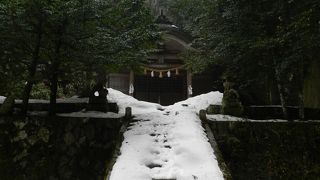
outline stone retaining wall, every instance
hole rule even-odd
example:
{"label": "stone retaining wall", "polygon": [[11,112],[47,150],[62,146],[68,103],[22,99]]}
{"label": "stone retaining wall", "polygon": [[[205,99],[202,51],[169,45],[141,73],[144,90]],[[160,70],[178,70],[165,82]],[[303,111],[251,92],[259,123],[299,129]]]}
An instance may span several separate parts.
{"label": "stone retaining wall", "polygon": [[[256,119],[260,120],[269,119],[282,119],[283,117],[281,106],[248,106],[244,108],[244,113],[243,117],[245,117],[251,119]],[[319,120],[320,116],[320,109],[305,108],[305,117],[306,119],[315,120]],[[289,119],[299,119],[299,111],[298,107],[287,107],[288,115],[289,115]],[[207,113],[210,114],[221,114],[221,105],[210,105],[207,109]]]}
{"label": "stone retaining wall", "polygon": [[238,122],[210,122],[210,126],[213,132],[224,159],[231,172],[233,179],[319,179],[320,175],[320,123],[296,123],[290,122],[286,123]]}
{"label": "stone retaining wall", "polygon": [[78,118],[63,118],[59,117],[45,118],[34,117],[30,118],[12,117],[0,117],[0,175],[3,180],[21,179],[32,180],[42,179],[55,180],[68,180],[72,179],[87,180],[100,180],[104,179],[106,165],[111,158],[112,154],[119,132],[122,123],[122,119],[100,119]]}

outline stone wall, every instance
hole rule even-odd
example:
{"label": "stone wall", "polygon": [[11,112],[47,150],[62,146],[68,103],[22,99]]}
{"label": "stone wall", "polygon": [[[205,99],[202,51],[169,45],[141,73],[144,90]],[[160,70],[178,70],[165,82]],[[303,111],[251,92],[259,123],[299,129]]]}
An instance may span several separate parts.
{"label": "stone wall", "polygon": [[318,179],[320,176],[320,123],[272,123],[232,122],[211,122],[210,126],[218,143],[219,148],[227,165],[231,171],[233,179],[243,180],[252,179],[259,179],[263,180],[274,179]]}
{"label": "stone wall", "polygon": [[117,139],[121,123],[120,119],[102,119],[68,118],[38,118],[34,117],[25,119],[20,117],[0,117],[0,173],[1,179],[6,180],[20,179],[29,180],[45,179],[52,180],[67,180],[71,179],[78,180],[102,180],[105,176],[106,165],[111,158]]}
{"label": "stone wall", "polygon": [[[244,113],[242,117],[244,117],[250,119],[260,120],[271,119],[281,119],[283,118],[283,114],[281,106],[248,106],[244,107]],[[320,109],[306,108],[305,109],[305,119],[310,120],[319,120],[320,114]],[[291,107],[287,107],[288,114],[288,118],[291,120],[295,120],[299,119],[299,108],[290,106]],[[209,114],[222,114],[221,111],[222,106],[220,105],[210,105],[205,111]]]}

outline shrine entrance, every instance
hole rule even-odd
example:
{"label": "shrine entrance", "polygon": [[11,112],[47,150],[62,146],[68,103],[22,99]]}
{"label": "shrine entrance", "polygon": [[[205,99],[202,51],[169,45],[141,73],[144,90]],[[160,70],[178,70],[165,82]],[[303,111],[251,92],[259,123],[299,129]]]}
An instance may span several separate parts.
{"label": "shrine entrance", "polygon": [[191,38],[168,20],[162,12],[156,21],[156,22],[161,30],[164,32],[162,39],[157,45],[159,46],[151,52],[145,62],[141,66],[144,72],[137,74],[133,72],[130,73],[130,85],[129,94],[140,100],[157,103],[164,105],[171,105],[175,103],[186,99],[192,95],[192,72],[184,64],[184,62],[180,55],[191,48]]}
{"label": "shrine entrance", "polygon": [[137,99],[150,102],[158,103],[162,105],[171,105],[175,103],[176,102],[181,101],[187,98],[187,90],[186,75],[182,74],[181,75],[172,77],[161,77],[163,78],[157,77],[145,76],[141,75],[135,77],[135,93],[134,95]]}
{"label": "shrine entrance", "polygon": [[171,23],[162,12],[156,21],[156,22],[163,33],[162,39],[157,42],[157,47],[148,53],[148,57],[143,61],[141,63],[139,70],[129,69],[121,74],[109,74],[108,87],[119,90],[134,97],[139,100],[150,102],[158,103],[162,105],[171,105],[177,102],[184,100],[193,95],[192,86],[192,70],[186,66],[181,54],[189,50],[194,50],[191,46],[192,42],[192,38],[187,34],[181,31],[178,27]]}

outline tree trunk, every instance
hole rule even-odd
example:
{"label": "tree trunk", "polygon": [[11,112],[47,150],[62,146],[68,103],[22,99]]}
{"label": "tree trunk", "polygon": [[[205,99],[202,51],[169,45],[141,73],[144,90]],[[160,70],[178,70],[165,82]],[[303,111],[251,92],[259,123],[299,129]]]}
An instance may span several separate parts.
{"label": "tree trunk", "polygon": [[25,115],[27,114],[29,101],[30,95],[34,82],[33,83],[32,78],[35,76],[30,73],[29,78],[31,80],[27,80],[26,84],[24,88],[22,100],[23,101],[22,104],[23,102],[22,109],[22,114]]}
{"label": "tree trunk", "polygon": [[49,108],[50,106],[49,113],[51,115],[55,115],[56,111],[56,102],[58,86],[58,78],[57,73],[54,72],[51,79],[50,88],[50,104]]}
{"label": "tree trunk", "polygon": [[32,61],[29,67],[29,74],[23,93],[22,101],[23,100],[22,110],[22,114],[26,115],[27,111],[28,111],[28,107],[30,95],[32,88],[35,82],[35,77],[38,63],[41,44],[43,32],[42,31],[42,22],[40,19],[38,29],[36,42],[34,51],[32,54]]}
{"label": "tree trunk", "polygon": [[299,74],[299,80],[298,84],[299,88],[298,96],[299,104],[299,118],[300,120],[304,120],[305,119],[304,100],[304,64],[303,59],[301,59],[299,65],[300,63],[300,67],[298,68]]}
{"label": "tree trunk", "polygon": [[304,97],[303,92],[300,91],[299,94],[299,118],[300,120],[304,120],[305,118],[304,102]]}
{"label": "tree trunk", "polygon": [[284,91],[284,88],[281,82],[281,78],[279,70],[275,61],[274,59],[274,67],[275,75],[277,86],[279,93],[279,95],[281,103],[281,107],[283,115],[284,120],[285,119],[288,119],[288,114],[287,110],[286,99]]}
{"label": "tree trunk", "polygon": [[281,105],[283,116],[284,119],[288,119],[288,115],[287,108],[284,91],[281,83],[277,80],[277,85],[279,93],[281,104]]}
{"label": "tree trunk", "polygon": [[55,115],[56,111],[56,102],[58,86],[58,74],[60,63],[60,55],[61,43],[61,39],[56,43],[55,56],[52,65],[52,72],[50,80],[50,99],[49,114],[51,115]]}

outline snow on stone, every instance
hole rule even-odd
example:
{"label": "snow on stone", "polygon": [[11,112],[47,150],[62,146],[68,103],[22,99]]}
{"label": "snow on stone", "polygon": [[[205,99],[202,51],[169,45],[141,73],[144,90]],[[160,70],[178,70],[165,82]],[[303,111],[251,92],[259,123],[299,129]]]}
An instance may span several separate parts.
{"label": "snow on stone", "polygon": [[[89,99],[90,98],[80,98],[76,96],[68,98],[61,98],[57,99],[57,103],[88,103]],[[39,103],[48,104],[50,103],[49,100],[37,99],[29,99],[29,103]],[[0,104],[2,104],[6,98],[7,97],[1,96],[0,97]],[[22,100],[18,99],[17,100],[16,98],[15,103],[19,104],[22,103]]]}
{"label": "snow on stone", "polygon": [[183,107],[187,105],[189,107],[188,110],[199,112],[201,109],[205,109],[211,104],[221,105],[223,94],[219,92],[209,92],[211,93],[204,94],[187,99],[187,100],[176,103],[172,106],[169,106],[169,108],[177,109],[181,109]]}
{"label": "snow on stone", "polygon": [[230,116],[228,115],[217,114],[213,115],[207,115],[207,119],[211,121],[219,121],[217,122],[221,121],[236,122],[289,122],[286,120],[275,119],[265,120],[254,120],[238,117]]}
{"label": "snow on stone", "polygon": [[[287,120],[281,119],[270,119],[260,120],[250,119],[238,117],[231,116],[227,115],[216,114],[214,115],[207,115],[207,119],[210,121],[217,122],[246,122],[263,123],[286,123],[290,121]],[[292,120],[291,122],[303,123],[318,122],[320,121],[318,120],[307,120],[303,121],[299,120]]]}
{"label": "snow on stone", "polygon": [[128,107],[132,107],[132,110],[133,114],[141,114],[148,113],[156,111],[159,111],[159,109],[162,109],[162,106],[158,104],[148,102],[140,101],[119,91],[115,90],[111,88],[108,88],[108,93],[109,91],[107,98],[109,102],[116,102],[119,107],[119,113],[125,113],[125,108]]}
{"label": "snow on stone", "polygon": [[[89,99],[90,98],[80,98],[76,96],[68,98],[60,98],[55,101],[58,103],[88,103]],[[50,103],[49,100],[34,99],[30,99],[29,102],[30,103]],[[21,99],[20,101],[22,102]]]}
{"label": "snow on stone", "polygon": [[0,96],[0,102],[1,104],[5,101],[6,97],[4,96]]}
{"label": "snow on stone", "polygon": [[74,97],[67,98],[63,98],[57,99],[57,103],[87,103],[89,102],[89,98],[80,98],[77,96],[72,96]]}
{"label": "snow on stone", "polygon": [[212,148],[209,143],[200,120],[196,114],[201,109],[205,108],[210,104],[219,104],[222,99],[222,94],[217,92],[213,92],[195,97],[182,102],[177,103],[171,106],[163,107],[157,104],[142,102],[109,88],[109,99],[111,98],[118,103],[121,110],[128,106],[133,107],[133,112],[137,121],[131,123],[131,125],[124,134],[125,139],[122,144],[121,153],[114,166],[110,176],[110,180],[126,180],[124,179],[137,180],[166,179],[187,180],[218,180],[223,179],[223,175],[220,169]]}
{"label": "snow on stone", "polygon": [[37,117],[42,116],[48,116],[49,114],[49,112],[47,111],[30,111],[29,110],[28,115],[33,116],[39,116]]}
{"label": "snow on stone", "polygon": [[90,111],[80,111],[82,112],[65,113],[61,113],[57,114],[58,116],[63,117],[80,117],[97,118],[120,118],[124,116],[124,114],[117,114],[112,112],[102,113],[104,112]]}

